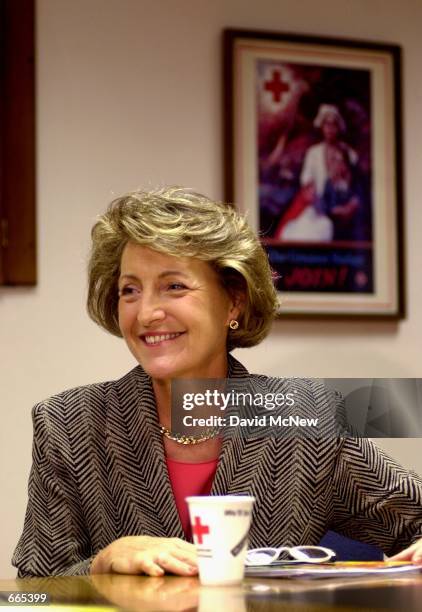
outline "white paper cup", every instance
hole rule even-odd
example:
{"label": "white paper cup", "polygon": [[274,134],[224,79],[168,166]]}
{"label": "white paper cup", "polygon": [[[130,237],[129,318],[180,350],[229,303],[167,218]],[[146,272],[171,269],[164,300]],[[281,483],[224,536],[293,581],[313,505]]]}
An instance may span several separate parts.
{"label": "white paper cup", "polygon": [[244,574],[244,565],[248,542],[248,534],[251,522],[253,504],[256,498],[248,496],[227,495],[229,496],[210,496],[190,497],[186,498],[189,508],[193,536],[197,551],[200,582],[205,585],[214,585],[237,584],[242,581]]}

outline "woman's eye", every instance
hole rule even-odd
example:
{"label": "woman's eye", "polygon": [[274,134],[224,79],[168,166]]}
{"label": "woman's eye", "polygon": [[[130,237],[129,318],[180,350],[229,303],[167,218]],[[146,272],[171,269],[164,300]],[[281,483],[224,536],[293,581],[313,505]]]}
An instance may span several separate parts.
{"label": "woman's eye", "polygon": [[125,286],[127,287],[122,287],[119,291],[119,296],[129,296],[134,295],[137,291],[137,289],[135,287],[131,286]]}
{"label": "woman's eye", "polygon": [[168,285],[168,289],[175,291],[178,291],[183,290],[187,288],[184,284],[175,282],[176,283],[171,283]]}

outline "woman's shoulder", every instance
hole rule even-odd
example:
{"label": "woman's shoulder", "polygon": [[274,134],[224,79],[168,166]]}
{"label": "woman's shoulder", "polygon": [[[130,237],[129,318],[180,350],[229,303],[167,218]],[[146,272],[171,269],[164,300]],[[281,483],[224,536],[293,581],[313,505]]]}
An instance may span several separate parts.
{"label": "woman's shoulder", "polygon": [[67,389],[37,402],[33,408],[33,413],[34,417],[42,414],[51,416],[67,414],[69,417],[74,413],[81,416],[85,411],[93,412],[104,411],[106,408],[111,396],[115,396],[116,392],[123,390],[129,386],[133,387],[140,375],[139,370],[139,365],[120,378],[113,380],[105,381],[83,385]]}
{"label": "woman's shoulder", "polygon": [[321,156],[324,151],[325,145],[324,141],[319,141],[309,146],[307,150],[306,149],[305,157],[311,158]]}
{"label": "woman's shoulder", "polygon": [[276,385],[277,383],[294,387],[305,391],[309,390],[316,392],[327,388],[324,379],[320,378],[302,377],[291,376],[289,377],[280,377],[259,373],[252,373],[248,375],[252,381],[260,382],[262,384],[269,384]]}

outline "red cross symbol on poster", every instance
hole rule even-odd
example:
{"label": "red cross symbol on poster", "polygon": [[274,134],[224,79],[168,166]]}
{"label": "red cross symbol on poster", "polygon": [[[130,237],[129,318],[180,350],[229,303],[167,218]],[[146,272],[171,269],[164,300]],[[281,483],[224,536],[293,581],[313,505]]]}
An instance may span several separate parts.
{"label": "red cross symbol on poster", "polygon": [[194,523],[192,531],[195,536],[196,536],[198,545],[203,543],[203,535],[211,533],[210,532],[209,526],[205,525],[202,525],[201,522],[200,517],[195,516],[194,519]]}
{"label": "red cross symbol on poster", "polygon": [[264,82],[264,90],[269,91],[273,94],[273,102],[280,102],[282,93],[290,89],[288,84],[281,79],[281,72],[275,69],[272,73],[272,80]]}

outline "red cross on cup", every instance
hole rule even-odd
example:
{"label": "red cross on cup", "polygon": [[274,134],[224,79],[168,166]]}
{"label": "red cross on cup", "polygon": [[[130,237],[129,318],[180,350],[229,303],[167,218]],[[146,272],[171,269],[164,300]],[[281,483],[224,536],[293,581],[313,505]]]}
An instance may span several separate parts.
{"label": "red cross on cup", "polygon": [[282,93],[289,90],[289,85],[284,82],[281,78],[281,72],[275,69],[272,73],[272,80],[264,82],[264,89],[271,92],[273,96],[273,102],[280,102]]}
{"label": "red cross on cup", "polygon": [[203,535],[211,533],[210,532],[209,526],[205,525],[202,525],[201,522],[200,517],[196,516],[194,518],[194,523],[192,531],[195,536],[196,536],[198,545],[203,543]]}

